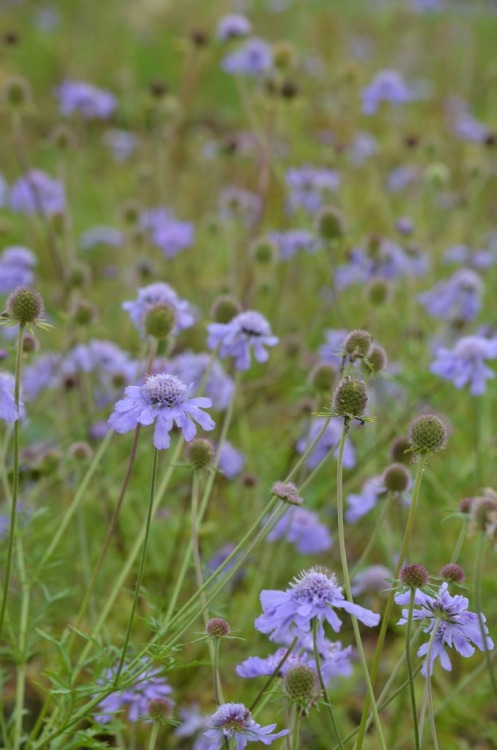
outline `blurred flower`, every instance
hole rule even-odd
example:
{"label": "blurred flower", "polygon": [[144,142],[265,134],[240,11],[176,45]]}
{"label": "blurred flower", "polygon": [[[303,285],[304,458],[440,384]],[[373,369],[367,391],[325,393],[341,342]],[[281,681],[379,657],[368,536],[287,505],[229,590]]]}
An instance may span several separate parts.
{"label": "blurred flower", "polygon": [[113,227],[102,225],[98,225],[90,228],[81,234],[79,238],[79,245],[82,250],[89,250],[96,246],[122,247],[124,241],[124,237],[121,231]]}
{"label": "blurred flower", "polygon": [[0,256],[0,294],[7,294],[14,290],[17,286],[31,286],[34,280],[34,274],[32,269],[36,266],[37,262],[36,258],[33,252],[27,248],[20,246],[11,246],[4,249]]}
{"label": "blurred flower", "polygon": [[378,150],[378,143],[372,134],[365,131],[360,131],[355,134],[351,143],[347,148],[347,153],[350,163],[356,166],[360,166],[368,159],[376,154]]}
{"label": "blurred flower", "polygon": [[247,225],[252,225],[256,220],[260,213],[262,205],[260,196],[252,192],[234,186],[230,186],[222,190],[219,200],[219,211],[220,217],[223,221],[227,221],[239,219],[243,220]]}
{"label": "blurred flower", "polygon": [[386,491],[383,482],[382,474],[365,480],[360,493],[350,493],[347,497],[347,509],[345,514],[345,518],[348,523],[354,523],[372,510],[376,505],[380,497],[386,494]]}
{"label": "blurred flower", "polygon": [[144,229],[149,233],[151,242],[162,251],[163,255],[168,259],[175,257],[179,252],[191,246],[194,240],[194,227],[192,223],[181,221],[175,217],[172,211],[164,208],[156,207],[142,213],[141,218],[141,223]]}
{"label": "blurred flower", "polygon": [[64,213],[65,209],[65,194],[63,185],[41,170],[33,168],[11,186],[9,197],[9,205],[12,210],[19,213],[30,214],[41,213],[48,216]]}
{"label": "blurred flower", "polygon": [[259,364],[267,361],[269,355],[265,348],[274,346],[279,342],[278,338],[272,335],[269,323],[260,313],[253,311],[247,311],[239,314],[226,324],[220,323],[212,323],[208,325],[208,348],[213,349],[219,348],[219,357],[224,358],[229,356],[235,358],[235,366],[240,370],[247,370],[250,366],[252,349],[256,360]]}
{"label": "blurred flower", "polygon": [[348,332],[343,329],[338,329],[334,330],[330,329],[325,332],[326,343],[319,347],[318,353],[321,360],[326,363],[338,368],[341,367],[344,355],[343,344]]}
{"label": "blurred flower", "polygon": [[[167,682],[165,678],[160,676],[162,669],[148,666],[149,660],[145,658],[143,662],[145,668],[143,672],[131,686],[111,693],[100,702],[97,707],[100,712],[93,717],[96,722],[104,724],[110,722],[113,718],[113,714],[126,711],[127,719],[132,722],[136,722],[140,720],[147,720],[148,714],[148,705],[151,700],[165,697],[171,694],[172,688]],[[112,684],[117,666],[107,670],[104,677],[98,680],[98,684],[104,688]]]}
{"label": "blurred flower", "polygon": [[225,372],[218,360],[212,358],[212,354],[204,353],[183,352],[169,361],[167,369],[172,374],[177,376],[184,382],[193,383],[193,393],[198,391],[206,373],[208,373],[204,385],[206,396],[211,399],[213,409],[221,411],[228,408],[234,393],[234,382]]}
{"label": "blurred flower", "polygon": [[286,171],[285,180],[289,189],[288,202],[289,209],[293,211],[297,208],[301,208],[310,213],[314,213],[318,211],[328,198],[330,193],[337,191],[340,185],[340,175],[336,171],[324,168],[317,168],[310,165],[303,165],[302,167],[292,168]]}
{"label": "blurred flower", "polygon": [[105,143],[111,152],[113,157],[116,162],[121,163],[127,161],[132,154],[136,150],[138,140],[135,134],[123,129],[113,128],[106,131],[103,137]]}
{"label": "blurred flower", "polygon": [[308,509],[300,507],[291,507],[282,517],[267,536],[267,541],[272,542],[283,538],[295,547],[296,551],[302,554],[318,554],[332,548],[332,539],[328,529],[319,519],[316,513]]}
{"label": "blurred flower", "polygon": [[430,366],[430,371],[446,380],[452,382],[459,390],[468,384],[470,393],[475,396],[484,394],[486,390],[486,380],[495,378],[495,373],[485,363],[485,359],[497,359],[497,340],[492,340],[479,336],[468,336],[460,339],[452,350],[442,347],[437,350],[435,359]]}
{"label": "blurred flower", "polygon": [[59,111],[64,115],[70,115],[76,112],[80,113],[84,118],[90,120],[97,119],[106,120],[110,118],[117,105],[116,97],[110,92],[106,90],[98,88],[90,83],[67,79],[56,89],[56,96],[59,102]]}
{"label": "blurred flower", "polygon": [[409,164],[405,164],[399,166],[390,172],[387,177],[387,188],[390,192],[395,193],[402,192],[406,187],[412,183],[418,182],[421,176],[421,171],[417,165]]}
{"label": "blurred flower", "polygon": [[245,463],[245,458],[242,453],[235,448],[229,441],[224,441],[220,450],[218,467],[221,472],[225,475],[227,479],[233,479],[240,474],[244,467]]}
{"label": "blurred flower", "polygon": [[[264,676],[269,676],[272,674],[287,651],[287,648],[282,648],[265,658],[253,656],[249,657],[236,667],[235,672],[241,677],[249,679]],[[292,652],[279,671],[278,676],[284,675],[288,670],[297,665],[308,663],[308,657],[306,653],[298,653]]]}
{"label": "blurred flower", "polygon": [[190,304],[185,300],[180,299],[174,289],[164,282],[156,282],[145,287],[139,288],[136,300],[122,302],[122,309],[128,312],[133,323],[142,336],[145,336],[145,322],[147,314],[151,309],[159,305],[166,305],[174,310],[176,322],[173,332],[175,336],[180,330],[193,326],[195,319]]}
{"label": "blurred flower", "polygon": [[375,114],[379,106],[382,102],[386,102],[398,106],[412,101],[413,97],[412,92],[403,79],[400,73],[394,70],[382,70],[376,74],[369,86],[364,89],[362,93],[362,105],[364,114],[369,115]]}
{"label": "blurred flower", "polygon": [[[306,467],[312,470],[333,451],[334,458],[337,458],[338,452],[338,446],[343,425],[343,419],[337,417],[330,420],[323,434],[306,460]],[[309,445],[314,442],[327,419],[323,417],[314,418],[307,433],[296,442],[296,449],[298,453],[303,454]],[[348,436],[345,441],[343,464],[347,468],[352,468],[355,464],[355,450]]]}
{"label": "blurred flower", "polygon": [[249,39],[245,42],[235,51],[226,56],[222,62],[222,69],[226,72],[232,74],[242,74],[257,77],[259,77],[272,66],[272,50],[270,45],[262,39],[253,37]]}
{"label": "blurred flower", "polygon": [[191,385],[187,386],[175,376],[165,373],[158,373],[148,377],[143,386],[128,386],[125,391],[125,398],[116,403],[114,412],[108,420],[109,427],[121,434],[134,430],[138,424],[148,426],[156,422],[154,434],[154,447],[159,450],[167,449],[170,445],[170,433],[174,423],[181,429],[185,440],[189,442],[195,437],[197,430],[194,420],[206,431],[214,430],[215,424],[212,419],[202,408],[209,408],[212,404],[210,399],[202,397],[190,398]]}
{"label": "blurred flower", "polygon": [[389,583],[386,579],[391,578],[393,574],[387,567],[377,564],[368,567],[356,574],[352,580],[351,586],[351,590],[354,597],[365,593],[380,592],[389,587]]}
{"label": "blurred flower", "polygon": [[12,424],[17,421],[19,417],[18,411],[14,397],[14,376],[8,373],[0,373],[0,419]]}
{"label": "blurred flower", "polygon": [[239,38],[246,36],[252,31],[252,26],[249,20],[244,16],[240,14],[229,14],[220,19],[217,26],[217,38],[222,41]]}
{"label": "blurred flower", "polygon": [[274,231],[269,233],[268,237],[276,243],[279,253],[280,260],[288,260],[294,257],[300,251],[311,254],[321,249],[322,245],[311,232],[301,229],[295,229],[284,231]]}
{"label": "blurred flower", "polygon": [[219,707],[206,724],[207,728],[203,735],[212,741],[205,750],[220,750],[225,744],[225,737],[230,741],[233,737],[236,741],[235,750],[243,750],[248,742],[261,742],[265,745],[270,745],[274,740],[287,735],[289,730],[282,730],[275,734],[271,734],[277,724],[273,724],[263,727],[252,719],[250,712],[242,703],[225,703]]}
{"label": "blurred flower", "polygon": [[432,290],[418,294],[418,299],[431,317],[444,320],[469,322],[475,318],[480,310],[483,285],[481,278],[477,273],[469,269],[461,269],[448,279],[438,282]]}
{"label": "blurred flower", "polygon": [[466,245],[462,244],[457,244],[448,248],[444,253],[443,257],[444,263],[457,263],[464,264],[473,268],[480,269],[485,269],[490,267],[497,262],[497,255],[496,248],[492,247],[488,250],[473,250]]}

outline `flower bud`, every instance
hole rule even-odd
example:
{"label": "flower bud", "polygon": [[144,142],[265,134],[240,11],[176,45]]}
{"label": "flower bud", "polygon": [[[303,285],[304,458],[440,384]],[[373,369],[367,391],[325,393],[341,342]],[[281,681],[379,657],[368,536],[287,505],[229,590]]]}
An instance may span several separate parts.
{"label": "flower bud", "polygon": [[428,583],[429,578],[429,574],[426,568],[422,564],[416,563],[412,563],[404,566],[401,570],[399,576],[401,582],[406,586],[412,589],[416,588],[420,589]]}
{"label": "flower bud", "polygon": [[250,251],[251,255],[256,262],[263,266],[272,264],[276,259],[278,251],[277,244],[269,237],[262,237],[255,240],[252,245]]}
{"label": "flower bud", "polygon": [[151,720],[158,723],[163,723],[172,716],[174,707],[174,702],[165,697],[160,698],[155,698],[150,700],[147,705],[147,713]]}
{"label": "flower bud", "polygon": [[309,666],[305,664],[299,664],[289,669],[283,677],[283,688],[289,699],[291,701],[302,707],[308,708],[315,703],[319,695],[319,683],[317,673]]}
{"label": "flower bud", "polygon": [[29,354],[35,352],[38,348],[38,342],[35,336],[29,333],[25,333],[23,337],[22,344],[22,351]]}
{"label": "flower bud", "polygon": [[347,375],[339,384],[336,389],[333,398],[332,405],[333,411],[340,416],[348,418],[360,418],[366,413],[369,399],[367,387],[364,381]]}
{"label": "flower bud", "polygon": [[218,617],[214,617],[209,620],[206,625],[206,634],[211,637],[216,638],[220,638],[229,635],[230,631],[230,627],[228,623],[224,618]]}
{"label": "flower bud", "polygon": [[348,334],[343,343],[343,347],[351,362],[353,362],[357,359],[367,357],[371,350],[373,338],[370,332],[363,330],[357,329]]}
{"label": "flower bud", "polygon": [[18,109],[24,107],[32,101],[32,93],[31,88],[27,80],[19,76],[12,76],[6,80],[3,86],[2,97],[12,108]]}
{"label": "flower bud", "polygon": [[320,362],[315,365],[310,374],[309,378],[312,385],[318,392],[324,393],[328,393],[332,390],[336,377],[336,369],[330,364],[324,362]]}
{"label": "flower bud", "polygon": [[409,438],[406,436],[399,436],[393,440],[390,446],[390,456],[393,462],[398,463],[403,463],[407,464],[411,462],[411,457],[412,455],[410,451],[411,445]]}
{"label": "flower bud", "polygon": [[449,582],[459,583],[463,582],[465,578],[465,574],[463,568],[459,565],[455,563],[449,563],[441,568],[440,572],[440,576]]}
{"label": "flower bud", "polygon": [[441,418],[434,414],[425,414],[419,416],[412,421],[409,430],[409,437],[412,450],[416,453],[423,454],[427,454],[436,452],[445,448],[448,437],[448,429],[446,424]]}
{"label": "flower bud", "polygon": [[377,373],[385,370],[388,364],[388,357],[384,348],[374,343],[371,349],[364,361],[364,365],[370,372]]}
{"label": "flower bud", "polygon": [[340,239],[346,233],[345,219],[342,213],[334,206],[325,206],[320,209],[316,216],[314,228],[317,235],[323,239],[329,241]]}
{"label": "flower bud", "polygon": [[391,492],[400,493],[404,492],[408,488],[410,480],[410,474],[404,465],[399,463],[395,463],[386,468],[383,477],[383,482],[386,489]]}
{"label": "flower bud", "polygon": [[10,293],[7,299],[6,306],[6,313],[9,318],[23,325],[34,323],[39,320],[44,311],[44,303],[40,293],[28,286],[19,286]]}
{"label": "flower bud", "polygon": [[290,42],[284,41],[276,42],[273,46],[272,52],[273,64],[276,69],[281,70],[287,70],[295,66],[297,58],[295,47]]}
{"label": "flower bud", "polygon": [[391,286],[388,281],[382,278],[377,278],[370,281],[366,288],[367,298],[373,306],[379,306],[385,303],[389,299]]}
{"label": "flower bud", "polygon": [[173,330],[176,323],[176,316],[175,311],[170,305],[164,304],[156,304],[147,313],[145,317],[144,326],[145,333],[150,336],[159,340],[167,338]]}
{"label": "flower bud", "polygon": [[299,494],[298,488],[292,483],[284,483],[279,481],[274,484],[272,488],[272,494],[287,503],[293,505],[301,506],[304,502],[303,498]]}
{"label": "flower bud", "polygon": [[97,308],[93,303],[87,300],[78,300],[74,305],[71,312],[72,318],[76,325],[85,326],[92,324],[95,320],[97,315]]}
{"label": "flower bud", "polygon": [[192,465],[194,469],[199,470],[206,469],[212,462],[215,453],[214,448],[211,442],[204,438],[194,438],[186,447],[186,455],[188,460]]}
{"label": "flower bud", "polygon": [[68,452],[71,457],[78,460],[85,461],[89,461],[93,456],[93,450],[87,442],[83,441],[77,441],[72,444],[69,448]]}
{"label": "flower bud", "polygon": [[228,323],[237,315],[242,312],[242,308],[239,302],[235,298],[230,295],[222,295],[215,300],[211,309],[211,316],[214,321],[220,323]]}

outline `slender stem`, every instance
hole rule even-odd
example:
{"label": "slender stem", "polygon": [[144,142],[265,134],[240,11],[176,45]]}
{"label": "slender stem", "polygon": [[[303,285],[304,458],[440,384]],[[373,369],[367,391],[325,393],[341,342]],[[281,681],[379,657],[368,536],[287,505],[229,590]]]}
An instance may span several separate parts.
{"label": "slender stem", "polygon": [[158,736],[160,725],[157,721],[153,723],[153,724],[150,738],[148,748],[148,750],[155,750],[156,743]]}
{"label": "slender stem", "polygon": [[423,728],[424,722],[426,704],[428,707],[433,744],[434,750],[439,750],[435,721],[435,717],[433,704],[432,687],[432,658],[433,647],[440,622],[439,618],[435,622],[430,638],[426,660],[426,676],[425,697],[423,701],[422,715],[420,718],[420,740],[422,741]]}
{"label": "slender stem", "polygon": [[292,750],[299,750],[300,725],[301,717],[301,713],[298,707],[295,705],[293,716],[293,725],[291,735],[291,746]]}
{"label": "slender stem", "polygon": [[314,617],[312,630],[313,634],[313,647],[317,673],[322,694],[333,731],[336,737],[340,750],[343,750],[343,746],[340,734],[335,719],[333,710],[322,675],[321,664],[317,640],[318,630],[318,619]]}
{"label": "slender stem", "polygon": [[19,656],[19,663],[17,669],[16,696],[14,714],[15,719],[14,730],[14,750],[19,750],[21,744],[23,728],[24,704],[25,687],[27,666],[27,643],[28,619],[30,600],[30,587],[26,572],[22,539],[21,535],[18,535],[16,548],[22,591],[21,617],[20,617],[18,646]]}
{"label": "slender stem", "polygon": [[[409,544],[412,533],[420,491],[421,482],[427,458],[426,453],[419,457],[409,512],[402,545],[395,572],[395,578],[397,578],[406,558]],[[371,686],[374,686],[379,666],[383,645],[390,619],[390,616],[394,601],[394,593],[393,589],[389,594],[384,614],[383,614],[381,627],[370,673]],[[357,741],[355,746],[355,750],[361,750],[364,740],[369,707],[369,696],[366,696]]]}
{"label": "slender stem", "polygon": [[480,629],[487,668],[489,675],[495,700],[497,701],[497,683],[494,670],[493,665],[488,646],[485,631],[484,619],[482,613],[482,574],[485,549],[485,536],[483,532],[479,536],[474,571],[474,589],[475,605]]}
{"label": "slender stem", "polygon": [[[205,591],[203,588],[203,578],[201,564],[199,544],[199,474],[196,469],[193,474],[191,504],[191,529],[193,557],[196,581],[200,595],[200,601],[202,606],[204,625],[206,625],[209,619]],[[213,654],[211,641],[209,640],[211,655]]]}
{"label": "slender stem", "polygon": [[[348,601],[353,603],[345,540],[344,514],[343,491],[343,459],[345,442],[349,427],[349,420],[345,417],[339,445],[339,451],[337,461],[337,512],[339,545],[345,591]],[[363,647],[359,628],[357,620],[354,615],[351,615],[351,619],[355,638],[368,695],[371,703],[375,725],[382,750],[386,750],[386,746],[372,686]]]}
{"label": "slender stem", "polygon": [[152,475],[149,501],[147,517],[141,557],[138,576],[136,584],[132,607],[128,623],[127,630],[119,664],[117,670],[114,681],[114,685],[117,686],[124,663],[126,655],[141,588],[144,570],[153,510],[158,461],[159,450],[154,448]]}
{"label": "slender stem", "polygon": [[19,462],[20,440],[20,416],[19,412],[20,394],[20,382],[22,358],[22,352],[24,324],[20,324],[18,331],[16,356],[15,367],[15,377],[14,394],[15,404],[18,416],[14,424],[14,457],[12,494],[10,524],[7,552],[2,602],[0,614],[0,641],[1,639],[6,609],[11,570],[13,547],[15,531],[19,483]]}
{"label": "slender stem", "polygon": [[220,677],[219,662],[220,644],[221,638],[217,636],[214,640],[213,657],[213,676],[215,699],[218,706],[222,705],[224,701],[221,682]]}
{"label": "slender stem", "polygon": [[390,491],[387,496],[383,500],[382,505],[378,514],[374,528],[370,535],[366,546],[359,559],[355,564],[351,572],[351,578],[353,578],[361,568],[363,563],[367,558],[376,540],[377,535],[380,529],[382,529],[384,524],[384,520],[388,510],[390,508],[393,495]]}
{"label": "slender stem", "polygon": [[412,712],[414,732],[414,744],[415,750],[420,750],[420,743],[415,692],[412,662],[411,644],[412,621],[415,598],[415,589],[411,587],[406,630],[406,661]]}
{"label": "slender stem", "polygon": [[249,710],[252,714],[263,696],[268,690],[277,676],[279,676],[281,669],[291,654],[298,640],[298,636],[294,637],[294,638],[281,659],[278,663],[270,676],[263,686],[250,706]]}

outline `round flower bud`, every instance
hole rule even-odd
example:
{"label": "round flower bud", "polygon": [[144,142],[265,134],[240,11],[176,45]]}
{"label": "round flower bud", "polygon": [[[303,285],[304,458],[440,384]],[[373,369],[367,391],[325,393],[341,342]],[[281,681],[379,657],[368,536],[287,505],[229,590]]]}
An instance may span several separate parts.
{"label": "round flower bud", "polygon": [[174,309],[170,306],[166,304],[157,304],[150,309],[146,315],[144,323],[144,329],[146,334],[160,340],[168,337],[173,330],[176,323],[176,315]]}
{"label": "round flower bud", "polygon": [[289,699],[300,706],[304,707],[308,707],[315,703],[319,695],[319,683],[317,673],[309,666],[305,664],[299,664],[289,669],[283,677],[283,688]]}
{"label": "round flower bud", "polygon": [[209,620],[206,625],[206,634],[211,637],[218,638],[224,637],[230,634],[230,627],[228,623],[224,618],[218,617],[214,617]]}
{"label": "round flower bud", "polygon": [[204,30],[200,29],[193,29],[190,33],[190,39],[194,46],[199,47],[204,47],[209,43],[209,38],[207,34]]}
{"label": "round flower bud", "polygon": [[24,106],[31,102],[32,98],[32,92],[29,83],[23,78],[19,76],[14,76],[7,79],[3,86],[3,97],[6,102],[14,108],[19,108]]}
{"label": "round flower bud", "polygon": [[149,82],[148,88],[150,95],[155,99],[161,99],[167,94],[169,90],[167,84],[162,80],[157,79]]}
{"label": "round flower bud", "polygon": [[299,506],[303,505],[304,500],[299,494],[298,488],[292,483],[285,483],[278,481],[272,486],[272,494],[287,503]]}
{"label": "round flower bud", "polygon": [[64,124],[57,124],[51,129],[49,136],[49,140],[55,147],[61,151],[66,151],[75,145],[75,135],[72,129]]}
{"label": "round flower bud", "polygon": [[448,168],[444,163],[438,162],[434,162],[426,167],[424,175],[424,178],[427,184],[433,187],[437,188],[446,186],[450,179],[450,172]]}
{"label": "round flower bud", "polygon": [[295,98],[298,94],[298,88],[295,82],[289,79],[284,80],[280,87],[280,96],[285,100],[289,101]]}
{"label": "round flower bud", "polygon": [[211,316],[214,321],[218,323],[228,323],[237,315],[242,312],[242,308],[239,302],[232,295],[222,295],[215,300],[211,309]]}
{"label": "round flower bud", "polygon": [[455,563],[449,563],[441,568],[440,572],[440,576],[449,582],[459,583],[463,582],[465,578],[465,574],[463,568],[459,565]]}
{"label": "round flower bud", "polygon": [[366,412],[369,399],[368,392],[365,381],[347,376],[338,384],[333,397],[332,405],[333,409],[339,416],[361,418]]}
{"label": "round flower bud", "polygon": [[324,362],[320,362],[315,365],[310,374],[309,378],[312,385],[317,391],[324,393],[328,393],[332,390],[336,376],[336,369],[330,364]]}
{"label": "round flower bud", "polygon": [[381,278],[377,278],[370,281],[366,288],[367,298],[372,305],[379,306],[385,303],[389,299],[391,286],[386,279]]}
{"label": "round flower bud", "polygon": [[278,250],[275,242],[270,237],[262,237],[255,240],[252,245],[250,252],[255,261],[261,265],[268,265],[273,263],[277,256]]}
{"label": "round flower bud", "polygon": [[38,343],[36,337],[29,333],[25,333],[23,337],[22,344],[22,351],[29,354],[35,352],[38,348]]}
{"label": "round flower bud", "polygon": [[163,723],[172,716],[174,707],[174,702],[165,697],[160,698],[155,698],[150,700],[147,705],[147,713],[151,720],[158,723]]}
{"label": "round flower bud", "polygon": [[44,303],[40,293],[28,286],[19,286],[10,293],[7,299],[6,306],[6,312],[8,317],[22,325],[34,323],[40,318],[44,311]]}
{"label": "round flower bud", "polygon": [[72,319],[77,325],[84,326],[89,325],[95,321],[97,314],[97,308],[93,303],[87,300],[78,300],[74,305],[72,311]]}
{"label": "round flower bud", "polygon": [[412,421],[409,428],[409,436],[411,447],[416,453],[423,454],[433,453],[445,448],[448,437],[448,429],[446,424],[441,418],[434,414],[425,414],[419,416]]}
{"label": "round flower bud", "polygon": [[72,444],[69,448],[69,456],[75,459],[85,461],[89,461],[93,456],[93,451],[91,447],[87,442],[83,441],[77,441]]}
{"label": "round flower bud", "polygon": [[71,269],[68,275],[67,281],[69,286],[72,288],[80,288],[88,285],[91,279],[91,275],[89,267],[83,264],[77,263]]}
{"label": "round flower bud", "polygon": [[188,460],[196,470],[206,469],[212,462],[215,453],[214,448],[211,442],[204,438],[194,438],[191,442],[187,444],[186,451],[186,455]]}
{"label": "round flower bud", "polygon": [[410,439],[406,436],[399,436],[393,440],[390,446],[390,458],[396,463],[402,463],[409,464],[411,461],[412,453],[410,452],[411,446]]}
{"label": "round flower bud", "polygon": [[410,480],[410,474],[404,465],[399,463],[395,463],[386,468],[383,477],[383,482],[386,489],[391,492],[400,493],[404,492],[408,488]]}
{"label": "round flower bud", "polygon": [[276,69],[281,70],[287,70],[295,66],[297,59],[295,47],[290,42],[284,41],[274,43],[272,51],[273,64]]}
{"label": "round flower bud", "polygon": [[17,31],[13,30],[6,30],[2,35],[2,40],[5,45],[10,46],[16,46],[19,42],[19,36]]}
{"label": "round flower bud", "polygon": [[352,363],[354,360],[367,357],[371,351],[373,338],[371,333],[367,331],[359,329],[356,329],[349,333],[343,341],[343,348]]}
{"label": "round flower bud", "polygon": [[416,588],[421,588],[427,584],[429,579],[429,574],[426,568],[422,564],[416,563],[412,563],[404,566],[401,570],[399,576],[401,582],[406,586],[413,589]]}
{"label": "round flower bud", "polygon": [[377,373],[385,370],[388,364],[388,357],[384,348],[374,343],[364,362],[365,367],[370,371],[374,373]]}
{"label": "round flower bud", "polygon": [[258,483],[258,476],[253,473],[245,472],[241,478],[241,482],[244,487],[251,488],[256,487]]}
{"label": "round flower bud", "polygon": [[314,228],[317,235],[325,240],[331,241],[336,240],[344,236],[346,230],[345,223],[345,219],[342,213],[334,206],[325,206],[320,209],[316,216]]}

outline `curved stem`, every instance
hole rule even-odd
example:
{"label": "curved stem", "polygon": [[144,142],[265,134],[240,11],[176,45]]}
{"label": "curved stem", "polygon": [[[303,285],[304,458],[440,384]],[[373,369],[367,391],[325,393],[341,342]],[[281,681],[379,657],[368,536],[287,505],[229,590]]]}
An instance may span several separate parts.
{"label": "curved stem", "polygon": [[415,750],[420,750],[420,744],[419,731],[417,717],[417,712],[412,663],[411,644],[412,621],[415,597],[415,589],[412,588],[410,592],[410,597],[406,629],[406,661],[412,712],[414,732],[414,744]]}
{"label": "curved stem", "polygon": [[329,698],[322,674],[321,667],[320,658],[317,640],[318,626],[318,619],[314,617],[312,630],[313,636],[313,647],[317,673],[322,694],[324,700],[327,708],[327,712],[340,750],[343,750],[343,746],[340,734],[336,722],[331,702]]}

